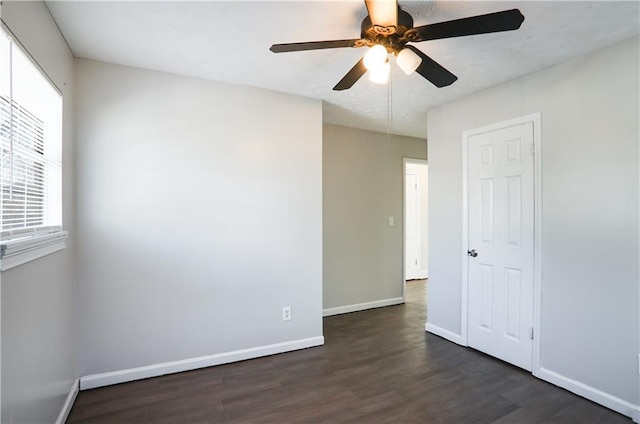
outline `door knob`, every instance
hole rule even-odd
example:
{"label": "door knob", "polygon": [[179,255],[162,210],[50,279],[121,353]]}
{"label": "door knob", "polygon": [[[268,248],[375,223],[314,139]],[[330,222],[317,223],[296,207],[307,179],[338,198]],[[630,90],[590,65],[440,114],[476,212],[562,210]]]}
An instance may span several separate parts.
{"label": "door knob", "polygon": [[474,258],[478,256],[478,254],[476,250],[474,249],[470,250],[468,250],[468,256],[473,257],[474,257]]}

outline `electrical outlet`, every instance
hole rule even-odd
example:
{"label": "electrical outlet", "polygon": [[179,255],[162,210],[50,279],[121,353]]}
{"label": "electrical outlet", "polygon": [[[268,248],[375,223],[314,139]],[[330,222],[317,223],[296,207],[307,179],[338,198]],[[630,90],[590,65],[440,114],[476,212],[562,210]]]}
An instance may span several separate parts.
{"label": "electrical outlet", "polygon": [[286,306],[282,308],[282,320],[285,321],[291,320],[292,317],[291,308],[290,306]]}

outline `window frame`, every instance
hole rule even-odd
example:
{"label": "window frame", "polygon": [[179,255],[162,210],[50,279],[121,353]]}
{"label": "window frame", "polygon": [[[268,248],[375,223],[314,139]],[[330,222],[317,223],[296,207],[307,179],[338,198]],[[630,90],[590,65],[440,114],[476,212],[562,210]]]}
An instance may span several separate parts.
{"label": "window frame", "polygon": [[[69,232],[63,230],[63,216],[62,215],[60,225],[43,225],[19,228],[0,231],[0,272],[5,271],[62,250],[66,248],[66,240]],[[10,38],[12,46],[20,50],[37,72],[49,83],[51,87],[61,98],[61,131],[63,130],[64,108],[64,98],[63,93],[5,23],[0,17],[0,35]],[[63,166],[61,161],[60,168],[60,184],[62,184],[62,172]],[[63,131],[60,140],[62,150],[63,136]],[[63,205],[63,201],[60,197],[60,209]]]}

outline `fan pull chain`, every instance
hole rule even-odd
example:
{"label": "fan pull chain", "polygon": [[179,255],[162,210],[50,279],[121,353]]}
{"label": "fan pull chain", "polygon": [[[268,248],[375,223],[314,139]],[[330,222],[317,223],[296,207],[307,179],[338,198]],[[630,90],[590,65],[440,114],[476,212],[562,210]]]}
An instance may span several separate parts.
{"label": "fan pull chain", "polygon": [[392,131],[393,115],[392,92],[393,94],[392,85],[392,72],[389,73],[388,87],[387,94],[388,94],[387,109],[387,138],[390,139],[390,135]]}

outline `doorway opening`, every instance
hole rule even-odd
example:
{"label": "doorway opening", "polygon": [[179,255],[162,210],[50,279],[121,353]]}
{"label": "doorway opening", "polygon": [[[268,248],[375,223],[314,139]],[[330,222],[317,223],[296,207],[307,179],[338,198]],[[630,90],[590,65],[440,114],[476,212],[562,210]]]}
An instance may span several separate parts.
{"label": "doorway opening", "polygon": [[426,280],[428,276],[428,163],[424,160],[404,158],[403,162],[404,180],[404,227],[403,231],[404,237],[403,248],[404,252],[403,289],[403,297],[406,297],[407,283],[418,280]]}

